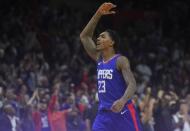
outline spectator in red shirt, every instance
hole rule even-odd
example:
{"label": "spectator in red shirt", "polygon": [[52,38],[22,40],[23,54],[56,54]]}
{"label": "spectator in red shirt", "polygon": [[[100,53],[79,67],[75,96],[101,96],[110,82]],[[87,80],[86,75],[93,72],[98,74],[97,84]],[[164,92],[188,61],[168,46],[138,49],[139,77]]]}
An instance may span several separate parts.
{"label": "spectator in red shirt", "polygon": [[60,85],[58,84],[56,84],[54,90],[55,88],[53,96],[51,98],[48,108],[48,117],[50,124],[51,130],[54,131],[67,131],[66,124],[66,117],[67,113],[71,112],[71,109],[67,109],[67,110],[60,111],[60,106],[58,100],[58,96],[60,89]]}
{"label": "spectator in red shirt", "polygon": [[[47,100],[44,99],[40,100],[39,107],[39,108],[37,107],[36,111],[34,108],[33,110],[33,114],[32,112],[35,127],[35,131],[51,131],[51,130],[48,118],[48,113],[47,109],[48,105]],[[39,102],[38,90],[36,90],[33,94],[33,95],[30,100],[29,99],[28,105],[33,106],[33,104],[32,104],[34,100],[35,99],[37,98]]]}

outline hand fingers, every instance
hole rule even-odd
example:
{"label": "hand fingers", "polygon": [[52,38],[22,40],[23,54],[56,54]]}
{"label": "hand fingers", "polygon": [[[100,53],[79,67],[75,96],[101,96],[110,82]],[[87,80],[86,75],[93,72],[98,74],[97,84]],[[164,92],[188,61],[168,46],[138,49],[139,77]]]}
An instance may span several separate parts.
{"label": "hand fingers", "polygon": [[116,106],[114,102],[111,108],[111,109],[114,113],[116,109]]}
{"label": "hand fingers", "polygon": [[109,3],[108,6],[112,8],[115,8],[117,6],[111,3]]}
{"label": "hand fingers", "polygon": [[110,10],[116,7],[116,5],[107,5],[106,9],[109,10]]}
{"label": "hand fingers", "polygon": [[102,8],[105,10],[109,10],[116,7],[117,6],[111,3],[104,3]]}
{"label": "hand fingers", "polygon": [[109,11],[109,12],[104,13],[108,15],[111,14],[115,14],[117,12],[113,11]]}
{"label": "hand fingers", "polygon": [[117,112],[116,108],[113,106],[112,105],[111,109],[113,112]]}
{"label": "hand fingers", "polygon": [[113,104],[111,108],[112,111],[118,113],[116,112],[120,112],[120,108],[116,105]]}
{"label": "hand fingers", "polygon": [[116,7],[116,5],[112,3],[108,2],[109,3],[104,3],[104,5],[106,5],[110,7]]}
{"label": "hand fingers", "polygon": [[122,110],[115,108],[111,108],[112,111],[116,113],[120,112]]}

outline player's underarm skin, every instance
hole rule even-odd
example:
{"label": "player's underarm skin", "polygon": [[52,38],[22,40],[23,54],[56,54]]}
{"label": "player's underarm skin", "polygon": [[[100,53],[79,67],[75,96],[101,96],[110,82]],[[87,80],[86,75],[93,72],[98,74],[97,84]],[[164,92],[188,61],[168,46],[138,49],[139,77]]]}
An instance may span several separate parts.
{"label": "player's underarm skin", "polygon": [[101,17],[101,15],[97,13],[94,14],[96,15],[94,15],[86,26],[81,33],[80,36],[81,41],[85,49],[90,56],[95,60],[97,60],[97,53],[95,44],[92,38],[94,33],[95,27],[96,29],[97,24]]}
{"label": "player's underarm skin", "polygon": [[134,94],[136,90],[136,83],[133,73],[131,71],[129,62],[127,58],[123,56],[122,56],[120,57],[119,57],[117,62],[118,68],[121,71],[125,81],[127,85],[127,88],[123,96],[122,95],[122,99],[126,101],[127,102]]}

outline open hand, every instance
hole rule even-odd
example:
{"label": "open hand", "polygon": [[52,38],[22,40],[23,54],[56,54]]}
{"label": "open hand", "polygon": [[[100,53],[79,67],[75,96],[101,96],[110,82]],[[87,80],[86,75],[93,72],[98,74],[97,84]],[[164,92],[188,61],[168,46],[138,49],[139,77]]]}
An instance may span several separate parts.
{"label": "open hand", "polygon": [[100,8],[96,11],[102,15],[115,14],[115,11],[111,11],[111,9],[115,8],[117,6],[111,3],[106,3],[108,2],[104,3],[99,7]]}

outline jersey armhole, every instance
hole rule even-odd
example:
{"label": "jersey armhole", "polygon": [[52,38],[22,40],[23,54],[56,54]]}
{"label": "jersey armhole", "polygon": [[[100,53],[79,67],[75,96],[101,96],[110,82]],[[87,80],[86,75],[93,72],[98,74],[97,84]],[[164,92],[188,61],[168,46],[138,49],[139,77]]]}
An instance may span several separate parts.
{"label": "jersey armhole", "polygon": [[121,71],[118,66],[118,60],[121,56],[122,58],[122,55],[118,55],[116,59],[116,64],[115,62],[117,71],[121,72]]}

